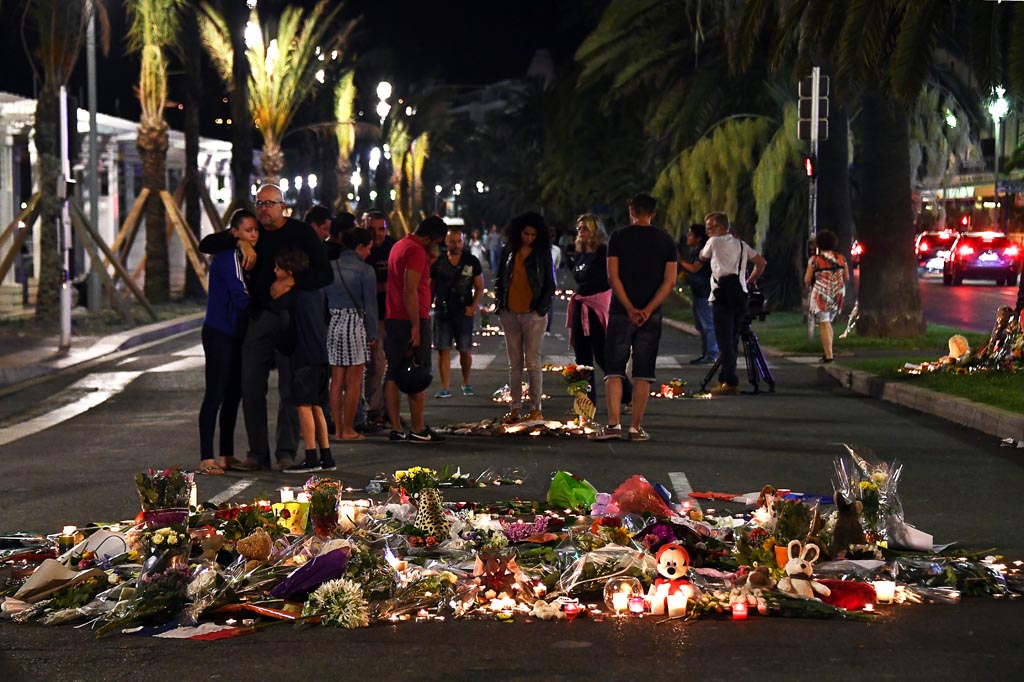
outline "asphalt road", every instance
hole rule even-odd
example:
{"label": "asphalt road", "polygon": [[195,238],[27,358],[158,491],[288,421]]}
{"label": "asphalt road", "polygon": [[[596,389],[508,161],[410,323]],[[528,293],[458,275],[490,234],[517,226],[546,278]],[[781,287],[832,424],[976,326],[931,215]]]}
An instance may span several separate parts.
{"label": "asphalt road", "polygon": [[1015,306],[1018,288],[1014,286],[997,286],[991,280],[965,280],[962,286],[943,286],[941,274],[927,274],[919,278],[919,282],[925,319],[929,322],[981,332],[991,331],[995,318],[996,309],[1002,305]]}
{"label": "asphalt road", "polygon": [[[353,632],[281,626],[247,637],[206,644],[117,636],[96,643],[88,630],[0,623],[0,680],[95,680],[308,679],[317,676],[346,679],[678,679],[684,676],[712,680],[767,675],[798,679],[1016,679],[1024,664],[1020,634],[1021,602],[969,600],[954,606],[885,607],[877,621],[869,624],[785,619],[657,624],[653,619],[611,623],[568,623],[470,621],[373,627]],[[768,484],[803,492],[831,493],[832,460],[847,442],[905,464],[900,490],[907,520],[942,542],[957,542],[972,548],[998,547],[1009,559],[1024,558],[1021,450],[1000,447],[996,439],[889,404],[857,396],[821,378],[813,364],[770,358],[778,392],[712,400],[651,400],[647,425],[653,439],[647,443],[596,443],[572,438],[452,437],[441,445],[390,444],[382,434],[352,446],[334,446],[344,484],[360,487],[376,474],[415,465],[459,467],[473,474],[492,467],[518,466],[528,475],[522,487],[446,491],[446,499],[543,498],[551,472],[564,468],[586,477],[600,490],[610,491],[635,472],[665,484],[679,496],[689,489],[746,493]],[[196,414],[204,385],[198,331],[181,337],[136,350],[82,374],[40,384],[0,400],[0,530],[57,530],[63,525],[129,518],[139,509],[132,476],[144,468],[198,464]],[[474,398],[428,399],[428,422],[434,425],[496,417],[503,411],[488,395],[505,382],[501,337],[479,339]],[[236,501],[272,496],[278,486],[300,484],[302,477],[271,473],[200,478],[200,497],[208,500],[233,488]],[[680,377],[697,386],[704,374],[686,363],[698,353],[696,339],[665,328],[658,378]],[[555,420],[571,406],[558,382],[548,380],[545,414]],[[556,363],[568,356],[564,332],[557,322],[543,349]],[[237,437],[239,452],[245,452],[241,425]]]}

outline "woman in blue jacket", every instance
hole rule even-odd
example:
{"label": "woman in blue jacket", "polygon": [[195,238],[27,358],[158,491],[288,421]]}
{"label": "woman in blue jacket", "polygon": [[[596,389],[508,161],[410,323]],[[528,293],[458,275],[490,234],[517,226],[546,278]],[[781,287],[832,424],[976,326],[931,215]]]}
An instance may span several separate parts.
{"label": "woman in blue jacket", "polygon": [[[246,317],[243,313],[249,305],[249,295],[241,262],[241,252],[236,248],[217,253],[212,260],[209,273],[208,303],[202,331],[202,342],[206,361],[205,376],[206,387],[199,414],[201,474],[219,475],[234,462],[234,432],[241,395],[241,346],[245,331]],[[230,219],[230,232],[239,240],[255,246],[259,236],[259,225],[255,215],[250,211],[241,209],[234,212]],[[214,457],[213,442],[219,412],[221,462],[219,466]]]}

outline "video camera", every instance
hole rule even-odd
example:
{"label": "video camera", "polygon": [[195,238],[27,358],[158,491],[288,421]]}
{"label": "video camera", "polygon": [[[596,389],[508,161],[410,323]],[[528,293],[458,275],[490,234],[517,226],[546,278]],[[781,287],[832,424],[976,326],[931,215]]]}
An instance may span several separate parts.
{"label": "video camera", "polygon": [[766,305],[766,297],[760,289],[755,286],[750,286],[748,293],[748,303],[745,321],[749,323],[756,319],[760,321],[764,321],[769,312]]}

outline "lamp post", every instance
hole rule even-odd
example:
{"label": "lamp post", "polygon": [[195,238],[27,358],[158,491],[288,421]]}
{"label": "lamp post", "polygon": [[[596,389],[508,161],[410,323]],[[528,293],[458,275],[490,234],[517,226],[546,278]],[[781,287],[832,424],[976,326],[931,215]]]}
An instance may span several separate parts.
{"label": "lamp post", "polygon": [[435,192],[435,197],[434,214],[439,216],[439,198],[441,191],[442,193],[443,188],[440,184],[436,184],[434,188]]}
{"label": "lamp post", "polygon": [[1008,111],[1008,103],[1004,96],[1006,90],[1001,86],[996,86],[991,93],[993,97],[988,106],[988,111],[994,122],[994,141],[995,145],[994,162],[994,192],[996,203],[998,228],[1003,229],[1003,206],[999,198],[999,166],[1001,135],[1001,124]]}

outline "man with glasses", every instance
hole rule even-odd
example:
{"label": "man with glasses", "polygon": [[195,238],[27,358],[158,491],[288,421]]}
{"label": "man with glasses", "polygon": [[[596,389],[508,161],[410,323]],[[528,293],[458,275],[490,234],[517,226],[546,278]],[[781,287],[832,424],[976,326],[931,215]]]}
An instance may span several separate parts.
{"label": "man with glasses", "polygon": [[276,256],[286,249],[302,250],[309,258],[309,269],[295,275],[295,286],[304,290],[315,290],[331,284],[333,277],[323,242],[308,224],[285,216],[285,202],[280,188],[273,184],[263,184],[257,193],[255,205],[261,233],[255,247],[234,238],[228,231],[207,235],[200,244],[200,250],[207,254],[239,247],[243,255],[243,267],[250,271],[249,282],[250,299],[248,324],[242,347],[242,402],[250,456],[233,467],[243,470],[266,470],[271,468],[267,412],[268,378],[272,365],[278,368],[279,404],[276,433],[276,468],[281,471],[293,464],[299,435],[298,415],[290,398],[291,374],[288,356],[278,351],[274,345],[290,331],[288,313],[271,311],[273,300],[286,293],[272,288],[276,280],[274,269]]}

